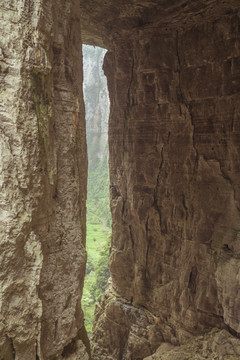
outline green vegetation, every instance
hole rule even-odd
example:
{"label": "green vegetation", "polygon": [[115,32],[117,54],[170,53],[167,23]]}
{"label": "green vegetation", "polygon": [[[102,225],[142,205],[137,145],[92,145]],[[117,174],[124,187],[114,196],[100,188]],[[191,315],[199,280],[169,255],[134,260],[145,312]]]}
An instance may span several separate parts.
{"label": "green vegetation", "polygon": [[85,326],[87,331],[90,336],[92,331],[92,326],[94,314],[95,304],[103,293],[109,276],[108,262],[108,258],[110,239],[110,234],[103,230],[102,225],[94,225],[88,224],[88,228],[91,234],[94,230],[92,229],[97,229],[94,235],[98,240],[93,240],[96,238],[88,238],[89,234],[88,233],[87,240],[87,249],[88,257],[86,270],[86,274],[84,286],[83,297],[82,301],[85,318]]}
{"label": "green vegetation", "polygon": [[109,277],[108,260],[111,233],[110,229],[111,223],[111,217],[109,205],[109,181],[107,156],[105,156],[99,163],[95,170],[89,172],[88,183],[87,217],[87,236],[86,245],[88,257],[87,261],[86,272],[82,301],[85,320],[86,329],[89,335],[91,335],[95,304],[103,293]]}
{"label": "green vegetation", "polygon": [[83,56],[84,82],[83,86],[86,117],[87,141],[89,166],[88,181],[87,208],[87,233],[86,246],[88,255],[85,280],[82,302],[85,319],[85,324],[88,335],[91,335],[94,311],[95,304],[103,293],[109,277],[108,259],[111,231],[111,219],[109,201],[109,176],[108,167],[107,120],[109,113],[109,103],[106,80],[102,70],[102,64],[104,55],[107,51],[101,48],[83,45]]}
{"label": "green vegetation", "polygon": [[82,304],[83,302],[83,309],[85,317],[85,323],[86,329],[89,335],[91,335],[94,312],[95,304],[103,293],[108,279],[109,278],[108,259],[110,240],[110,232],[104,229],[102,224],[92,224],[87,221],[87,250],[88,256],[86,270],[86,274],[84,286]]}
{"label": "green vegetation", "polygon": [[105,223],[107,227],[111,227],[111,218],[109,202],[109,183],[108,160],[107,151],[105,155],[102,159],[98,164],[95,169],[89,172],[88,185],[87,213],[87,219],[88,223],[95,224],[101,223],[101,222]]}
{"label": "green vegetation", "polygon": [[94,300],[97,301],[103,293],[106,285],[106,283],[110,275],[109,269],[108,266],[108,260],[110,241],[110,236],[108,236],[105,244],[103,248],[100,252],[100,256],[95,268],[95,282],[94,280],[90,289],[90,292]]}

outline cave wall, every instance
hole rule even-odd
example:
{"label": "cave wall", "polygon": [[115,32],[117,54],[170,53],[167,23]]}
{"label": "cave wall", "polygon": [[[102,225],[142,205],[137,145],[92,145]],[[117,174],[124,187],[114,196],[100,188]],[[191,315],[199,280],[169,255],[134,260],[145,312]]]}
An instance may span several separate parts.
{"label": "cave wall", "polygon": [[113,230],[110,257],[111,282],[96,309],[93,333],[93,359],[141,359],[153,353],[162,342],[169,342],[175,345],[182,344],[188,339],[215,327],[239,336],[239,310],[240,202],[239,172],[240,130],[240,23],[239,12],[232,11],[226,15],[202,20],[197,18],[194,24],[159,26],[145,24],[126,34],[114,36],[112,48],[105,57],[104,70],[107,77],[111,103],[109,127],[110,175],[111,202]]}
{"label": "cave wall", "polygon": [[86,260],[85,243],[85,211],[87,164],[84,113],[82,93],[81,36],[79,6],[77,1],[21,1],[6,0],[0,4],[0,72],[1,101],[0,110],[1,149],[0,202],[1,206],[0,263],[1,270],[0,285],[0,360],[61,359],[89,359],[83,341],[85,337],[82,312],[80,304]]}

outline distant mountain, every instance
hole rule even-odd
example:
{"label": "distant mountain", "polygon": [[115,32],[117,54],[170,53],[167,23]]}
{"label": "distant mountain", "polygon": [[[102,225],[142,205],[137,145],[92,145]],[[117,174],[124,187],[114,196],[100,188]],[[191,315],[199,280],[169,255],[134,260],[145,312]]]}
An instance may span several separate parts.
{"label": "distant mountain", "polygon": [[98,47],[83,45],[83,61],[84,81],[83,85],[86,116],[87,136],[89,171],[90,172],[96,168],[100,161],[108,152],[108,148],[107,144],[108,140],[108,129],[109,107],[109,101],[106,78],[102,69],[103,60],[106,50]]}
{"label": "distant mountain", "polygon": [[102,69],[103,61],[106,50],[98,47],[83,45],[83,63],[84,79],[83,86],[85,106],[87,135],[88,157],[89,166],[88,173],[87,217],[88,223],[94,224],[104,222],[107,226],[111,226],[111,219],[109,201],[109,182],[108,159],[108,133],[109,101],[106,77],[105,76]]}

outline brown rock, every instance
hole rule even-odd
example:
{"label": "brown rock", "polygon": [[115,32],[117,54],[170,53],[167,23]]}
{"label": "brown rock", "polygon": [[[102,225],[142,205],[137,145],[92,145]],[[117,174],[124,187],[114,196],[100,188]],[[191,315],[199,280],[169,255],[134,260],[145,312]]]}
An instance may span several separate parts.
{"label": "brown rock", "polygon": [[[99,303],[96,307],[93,334],[94,332],[93,347],[94,358],[98,359],[102,359],[104,353],[107,359],[132,359],[130,358],[139,359],[151,354],[163,340],[159,329],[159,325],[155,318],[148,310],[141,307],[136,308],[129,302],[125,299],[120,297],[113,291],[110,285]],[[99,329],[104,332],[104,336],[96,342],[95,339]],[[103,307],[106,310],[103,312]]]}
{"label": "brown rock", "polygon": [[[227,16],[225,7],[216,7],[213,14],[209,3],[201,4],[193,16],[191,4],[172,13],[172,19],[165,28],[162,13],[155,13],[154,22],[132,29],[130,20],[129,28],[112,36],[111,51],[106,55],[104,69],[107,76],[111,102],[109,130],[111,201],[113,221],[113,231],[110,264],[112,286],[116,298],[125,299],[137,309],[144,308],[159,320],[158,333],[165,341],[177,345],[182,344],[189,338],[215,327],[229,329],[239,337],[238,312],[239,304],[238,287],[239,233],[240,229],[239,154],[240,135],[238,123],[239,111],[239,73],[236,69],[239,54],[239,12],[235,2],[231,3],[231,10]],[[144,357],[128,345],[132,340],[131,330],[133,323],[125,320],[120,310],[123,300],[114,303],[114,312],[107,312],[112,301],[106,298],[98,309],[93,335],[93,358],[97,360],[109,357],[120,360],[131,359],[138,360]],[[146,347],[152,348],[151,341],[147,338]],[[199,16],[203,6],[204,18]],[[120,338],[122,343],[115,342],[115,337]],[[135,342],[136,347],[141,339]]]}
{"label": "brown rock", "polygon": [[240,346],[239,340],[232,336],[225,330],[220,331],[215,329],[210,332],[204,335],[188,341],[185,345],[173,347],[170,344],[164,343],[160,346],[155,354],[144,359],[145,360],[201,360],[205,359],[226,360],[238,360],[240,355]]}
{"label": "brown rock", "polygon": [[0,276],[0,358],[4,360],[61,359],[87,359],[88,355],[82,342],[83,317],[80,304],[86,263],[85,242],[85,219],[86,173],[87,164],[86,153],[84,110],[81,87],[82,75],[79,8],[76,1],[19,1],[5,0],[0,4],[0,70],[1,104],[0,108],[1,152],[0,205],[1,209]]}

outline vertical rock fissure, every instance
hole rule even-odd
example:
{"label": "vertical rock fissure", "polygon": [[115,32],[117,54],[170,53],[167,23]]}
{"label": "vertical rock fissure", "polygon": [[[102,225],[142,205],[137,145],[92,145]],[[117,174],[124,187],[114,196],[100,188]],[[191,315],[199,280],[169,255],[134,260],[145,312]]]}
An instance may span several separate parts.
{"label": "vertical rock fissure", "polygon": [[133,53],[132,60],[130,71],[130,78],[128,90],[127,97],[128,99],[126,111],[127,112],[127,116],[129,115],[132,103],[131,95],[131,91],[134,77],[134,70],[135,62],[134,55]]}
{"label": "vertical rock fissure", "polygon": [[153,206],[156,210],[158,214],[159,220],[159,222],[161,233],[163,233],[162,224],[161,208],[160,208],[157,194],[160,183],[160,180],[161,172],[164,161],[163,152],[164,146],[163,144],[161,149],[160,156],[160,163],[157,177],[156,186],[154,190],[154,199]]}
{"label": "vertical rock fissure", "polygon": [[186,221],[188,218],[188,207],[186,205],[186,201],[185,196],[186,195],[182,194],[182,200],[183,208],[185,209],[186,217]]}
{"label": "vertical rock fissure", "polygon": [[149,253],[149,249],[151,245],[151,238],[149,236],[149,227],[148,223],[149,221],[149,217],[148,215],[145,226],[146,238],[147,249],[146,252],[146,261],[145,263],[146,273],[148,268],[148,264],[149,256],[148,258]]}
{"label": "vertical rock fissure", "polygon": [[[97,301],[103,292],[108,280],[109,272],[107,265],[111,231],[111,220],[109,188],[108,149],[108,139],[109,97],[106,78],[103,71],[103,63],[107,50],[99,47],[95,47],[88,45],[83,45],[83,70],[84,78],[83,85],[86,120],[88,155],[88,160],[89,166],[88,170],[87,227],[87,234],[86,245],[88,257],[83,292],[83,307],[87,332],[91,337],[92,331],[94,309]],[[122,215],[124,212],[124,202],[123,200],[122,211]],[[112,187],[111,192],[113,194],[116,189]],[[117,192],[116,197],[121,196]]]}
{"label": "vertical rock fissure", "polygon": [[[181,65],[179,51],[179,32],[180,31],[176,30],[176,52],[178,67],[177,71],[178,75],[178,97],[179,103],[184,102],[183,96],[183,92],[181,86]],[[181,112],[181,107],[180,109],[180,114]]]}
{"label": "vertical rock fissure", "polygon": [[195,140],[195,126],[194,122],[191,108],[191,104],[188,103],[185,96],[184,95],[181,84],[181,62],[179,44],[179,32],[180,31],[176,30],[176,52],[178,67],[178,84],[179,104],[180,113],[182,116],[181,102],[185,107],[190,117],[191,124],[192,128],[192,140],[193,146],[195,153],[195,161],[193,169],[193,176],[196,175],[199,159],[199,155]]}
{"label": "vertical rock fissure", "polygon": [[13,344],[13,340],[14,339],[10,338],[10,343],[12,354],[13,360],[14,360],[16,356],[15,349]]}
{"label": "vertical rock fissure", "polygon": [[236,191],[233,180],[231,178],[223,168],[223,166],[222,162],[218,159],[214,158],[214,160],[215,160],[219,163],[219,167],[222,175],[225,180],[229,183],[231,187],[233,192],[233,196],[236,207],[239,212],[240,212],[240,203],[239,205],[237,199],[236,195]]}
{"label": "vertical rock fissure", "polygon": [[133,254],[135,258],[134,245],[134,239],[132,231],[132,227],[133,226],[129,225],[129,231],[130,237],[132,248]]}
{"label": "vertical rock fissure", "polygon": [[131,90],[133,81],[134,73],[134,66],[135,62],[134,60],[134,56],[133,56],[131,64],[130,73],[130,77],[129,84],[127,92],[127,102],[125,111],[125,117],[123,127],[123,157],[125,160],[125,157],[128,151],[126,142],[128,138],[129,124],[130,119],[131,115],[131,107],[132,103],[131,96]]}

